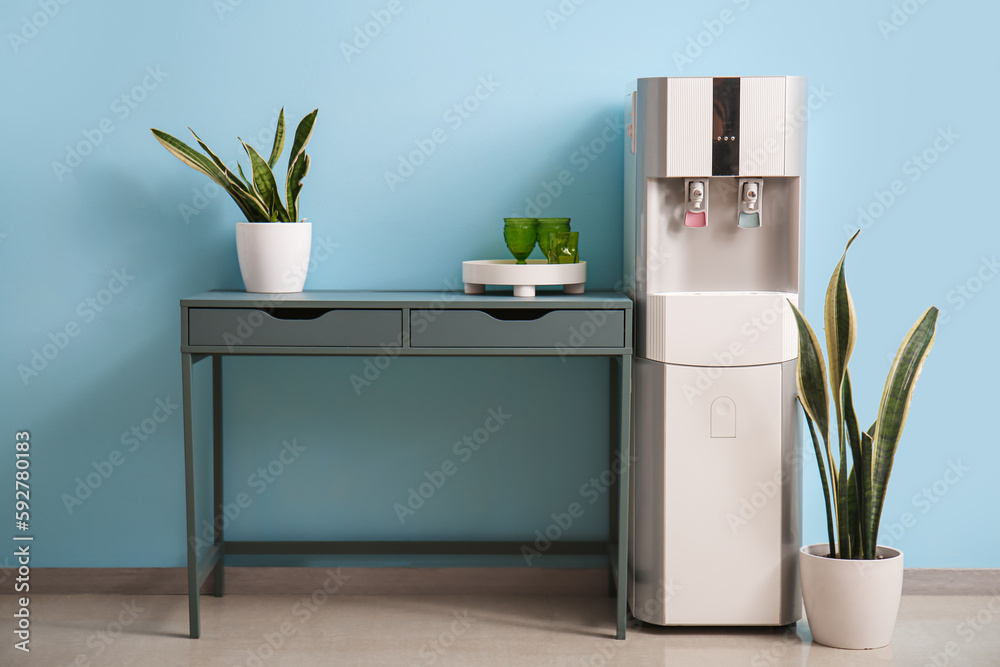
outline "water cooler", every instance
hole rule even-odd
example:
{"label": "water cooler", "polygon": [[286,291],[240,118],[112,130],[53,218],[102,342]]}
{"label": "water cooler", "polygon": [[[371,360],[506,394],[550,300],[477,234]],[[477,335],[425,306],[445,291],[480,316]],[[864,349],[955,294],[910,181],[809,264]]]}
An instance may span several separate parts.
{"label": "water cooler", "polygon": [[659,625],[784,625],[800,618],[797,557],[800,540],[801,472],[795,373],[798,337],[787,299],[801,307],[806,81],[800,77],[638,78],[625,104],[629,139],[625,143],[625,268],[627,291],[635,302],[634,426],[628,576],[630,609],[637,619]]}

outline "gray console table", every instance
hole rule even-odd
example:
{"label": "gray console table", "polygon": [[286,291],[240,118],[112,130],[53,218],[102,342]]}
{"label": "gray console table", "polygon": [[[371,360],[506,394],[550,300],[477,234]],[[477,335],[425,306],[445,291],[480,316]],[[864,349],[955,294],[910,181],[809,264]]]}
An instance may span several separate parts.
{"label": "gray console table", "polygon": [[[610,503],[611,529],[607,541],[553,543],[548,553],[609,555],[609,594],[616,595],[617,639],[625,639],[632,347],[632,301],[619,293],[594,293],[583,295],[545,294],[530,299],[510,296],[422,292],[306,292],[288,295],[270,295],[215,291],[181,300],[183,409],[185,451],[188,582],[190,637],[200,637],[199,590],[213,570],[215,596],[224,595],[225,556],[240,554],[517,554],[526,541],[226,541],[220,525],[223,504],[222,357],[228,355],[335,355],[378,356],[389,345],[402,356],[601,356],[611,358],[611,464],[617,471],[617,500]],[[195,444],[193,430],[192,365],[206,358],[212,359],[213,486],[214,544],[199,558],[196,535]]]}

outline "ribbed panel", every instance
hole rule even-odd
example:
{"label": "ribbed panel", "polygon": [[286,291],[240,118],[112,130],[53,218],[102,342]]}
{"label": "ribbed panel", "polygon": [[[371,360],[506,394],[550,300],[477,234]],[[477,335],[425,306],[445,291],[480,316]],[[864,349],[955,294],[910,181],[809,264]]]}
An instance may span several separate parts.
{"label": "ribbed panel", "polygon": [[805,145],[807,102],[807,83],[805,77],[785,77],[786,114],[787,124],[784,131],[785,153],[784,172],[786,176],[802,176],[805,165]]}
{"label": "ribbed panel", "polygon": [[670,78],[667,83],[666,144],[666,176],[685,177],[708,176],[712,175],[712,121],[713,79],[699,77],[695,78]]}
{"label": "ribbed panel", "polygon": [[648,294],[647,299],[648,316],[647,321],[647,344],[649,359],[663,362],[667,359],[665,355],[666,333],[666,294]]}
{"label": "ribbed panel", "polygon": [[798,294],[790,294],[786,296],[788,301],[784,301],[782,347],[782,359],[787,361],[798,357],[798,330],[794,314],[788,302],[791,301],[797,309],[799,306]]}
{"label": "ribbed panel", "polygon": [[785,152],[784,140],[785,102],[785,77],[748,77],[741,79],[740,104],[740,176],[783,176]]}

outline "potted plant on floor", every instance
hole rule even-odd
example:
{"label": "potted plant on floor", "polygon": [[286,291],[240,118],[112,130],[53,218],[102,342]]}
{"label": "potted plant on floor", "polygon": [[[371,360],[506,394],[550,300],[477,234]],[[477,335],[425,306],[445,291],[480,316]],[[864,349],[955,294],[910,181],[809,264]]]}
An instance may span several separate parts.
{"label": "potted plant on floor", "polygon": [[191,130],[205,156],[173,136],[154,128],[153,135],[169,151],[187,165],[207,175],[228,193],[240,208],[247,220],[236,224],[237,253],[241,272],[247,292],[274,293],[300,292],[303,288],[309,263],[311,246],[311,224],[303,219],[298,222],[300,194],[303,180],[309,170],[310,158],[304,151],[311,136],[318,109],[307,114],[297,126],[288,160],[283,189],[279,189],[278,181],[273,171],[283,151],[285,135],[283,108],[280,113],[270,157],[266,160],[251,146],[240,140],[250,160],[251,179],[245,176],[241,166],[237,165],[238,176]]}
{"label": "potted plant on floor", "polygon": [[[845,279],[844,260],[859,231],[850,239],[828,285],[825,302],[825,329],[829,366],[829,389],[827,385],[827,367],[815,332],[793,303],[799,334],[798,391],[817,458],[826,508],[828,543],[802,547],[800,551],[801,582],[807,617],[815,642],[838,648],[861,649],[885,647],[890,641],[902,591],[903,555],[899,550],[877,545],[879,524],[893,462],[907,416],[915,384],[934,339],[938,308],[932,307],[925,311],[905,336],[888,373],[875,422],[863,432],[854,409],[848,364],[856,339],[855,311]],[[832,445],[831,426],[837,431],[836,439]],[[834,407],[832,416],[829,409],[831,393]],[[826,448],[821,447],[817,429]]]}

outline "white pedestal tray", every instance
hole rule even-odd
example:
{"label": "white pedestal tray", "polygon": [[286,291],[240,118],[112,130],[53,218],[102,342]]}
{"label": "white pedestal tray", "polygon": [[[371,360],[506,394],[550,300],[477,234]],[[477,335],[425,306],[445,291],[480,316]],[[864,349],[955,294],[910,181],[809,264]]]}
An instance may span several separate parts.
{"label": "white pedestal tray", "polygon": [[527,260],[527,264],[518,265],[513,258],[502,260],[479,260],[463,262],[463,280],[466,294],[484,294],[486,285],[508,285],[513,287],[515,297],[534,297],[536,285],[562,285],[565,294],[583,294],[586,277],[586,261],[570,264],[549,264],[543,259]]}

